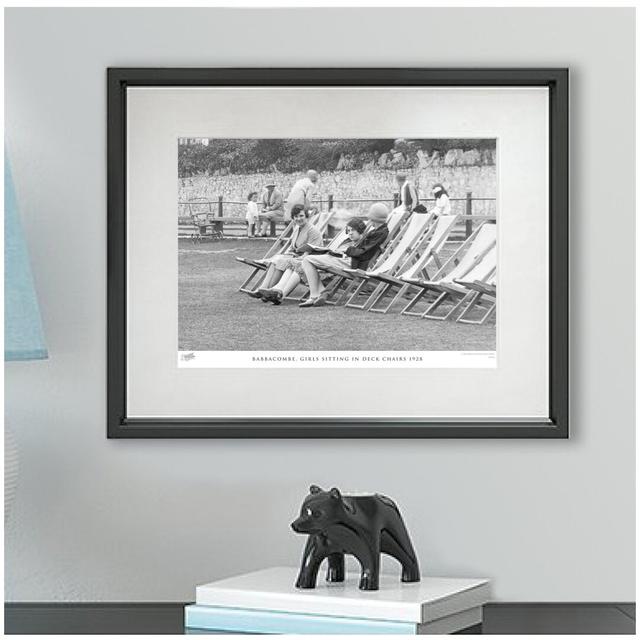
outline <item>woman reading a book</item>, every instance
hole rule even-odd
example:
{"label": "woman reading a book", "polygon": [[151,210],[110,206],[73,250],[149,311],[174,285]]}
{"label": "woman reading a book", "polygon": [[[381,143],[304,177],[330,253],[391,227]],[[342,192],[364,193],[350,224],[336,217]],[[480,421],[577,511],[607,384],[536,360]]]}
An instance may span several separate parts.
{"label": "woman reading a book", "polygon": [[351,219],[347,226],[350,238],[346,243],[335,251],[320,254],[312,253],[304,257],[302,261],[302,269],[305,275],[310,291],[309,298],[298,306],[303,307],[321,306],[326,304],[327,294],[320,276],[320,271],[324,267],[331,267],[339,269],[349,268],[366,270],[372,260],[376,258],[380,251],[381,246],[387,238],[389,232],[386,222],[389,212],[385,204],[381,203],[375,203],[370,207],[367,218],[368,226],[359,218]]}
{"label": "woman reading a book", "polygon": [[311,251],[311,246],[322,246],[322,233],[308,221],[309,212],[305,210],[304,205],[296,204],[291,209],[291,218],[295,226],[291,239],[291,244],[288,251],[269,259],[270,264],[261,286],[259,290],[248,292],[252,298],[260,298],[265,302],[281,303],[283,298],[291,293],[298,285],[304,275],[302,271],[302,258]]}
{"label": "woman reading a book", "polygon": [[[286,252],[268,259],[269,265],[261,287],[258,291],[247,292],[251,297],[260,298],[264,301],[271,301],[278,305],[284,296],[291,292],[300,281],[302,257],[311,251],[310,245],[323,245],[322,233],[308,221],[308,214],[303,205],[293,205],[291,212],[293,222],[295,226],[291,239],[290,247]],[[291,277],[297,273],[298,281],[294,284],[295,278]],[[275,289],[275,284],[282,285]],[[287,293],[282,292],[286,287]]]}

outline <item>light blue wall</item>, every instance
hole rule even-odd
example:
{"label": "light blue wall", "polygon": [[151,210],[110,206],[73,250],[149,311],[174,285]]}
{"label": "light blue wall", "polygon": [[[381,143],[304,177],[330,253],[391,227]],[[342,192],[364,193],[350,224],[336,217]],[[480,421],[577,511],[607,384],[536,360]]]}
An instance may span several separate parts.
{"label": "light blue wall", "polygon": [[[8,9],[5,14],[6,114],[7,137],[50,353],[48,362],[9,364],[6,377],[7,418],[22,450],[18,497],[6,535],[6,598],[10,601],[178,601],[192,599],[194,584],[275,563],[297,564],[302,541],[287,528],[309,483],[385,491],[400,501],[425,570],[432,574],[487,576],[495,580],[495,598],[510,601],[634,601],[634,212],[634,14],[632,9],[412,9],[408,10]],[[105,440],[106,66],[571,66],[571,291],[572,439],[568,441],[109,441]],[[398,24],[414,24],[416,37],[398,39]]]}

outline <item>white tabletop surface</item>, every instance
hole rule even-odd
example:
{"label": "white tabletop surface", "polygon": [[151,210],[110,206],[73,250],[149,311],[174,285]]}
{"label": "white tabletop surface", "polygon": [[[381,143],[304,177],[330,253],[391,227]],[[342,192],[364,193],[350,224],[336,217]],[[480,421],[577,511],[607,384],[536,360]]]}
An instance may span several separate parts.
{"label": "white tabletop surface", "polygon": [[363,591],[358,588],[359,578],[358,573],[347,573],[345,583],[326,583],[322,571],[318,576],[316,589],[298,589],[294,586],[299,569],[290,567],[274,567],[217,581],[196,587],[196,604],[284,611],[313,614],[424,622],[487,602],[489,598],[489,581],[485,579],[469,578],[454,578],[423,576],[419,583],[402,583],[399,575],[381,575],[379,591]]}

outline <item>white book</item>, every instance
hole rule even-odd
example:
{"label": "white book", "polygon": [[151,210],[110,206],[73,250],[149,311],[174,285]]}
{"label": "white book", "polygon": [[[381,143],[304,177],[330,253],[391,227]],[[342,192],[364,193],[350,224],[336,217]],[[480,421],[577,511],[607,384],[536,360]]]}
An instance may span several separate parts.
{"label": "white book", "polygon": [[381,575],[378,591],[363,591],[358,588],[360,575],[348,572],[343,583],[327,583],[319,573],[316,589],[298,589],[294,586],[299,569],[288,567],[275,567],[217,581],[196,587],[196,604],[203,605],[331,616],[340,616],[364,619],[412,622],[418,624],[431,622],[454,614],[481,606],[490,600],[490,582],[485,579],[430,577],[424,576],[419,583],[402,583],[399,575]]}

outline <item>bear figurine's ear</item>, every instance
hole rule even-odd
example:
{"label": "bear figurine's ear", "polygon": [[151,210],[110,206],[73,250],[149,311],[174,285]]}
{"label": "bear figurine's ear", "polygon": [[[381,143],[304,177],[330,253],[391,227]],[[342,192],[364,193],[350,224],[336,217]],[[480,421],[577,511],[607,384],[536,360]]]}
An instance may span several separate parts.
{"label": "bear figurine's ear", "polygon": [[312,494],[316,494],[322,492],[322,490],[319,486],[315,485],[311,485],[309,489],[309,492]]}
{"label": "bear figurine's ear", "polygon": [[330,490],[330,494],[332,498],[341,500],[342,497],[340,493],[339,489],[334,487]]}

